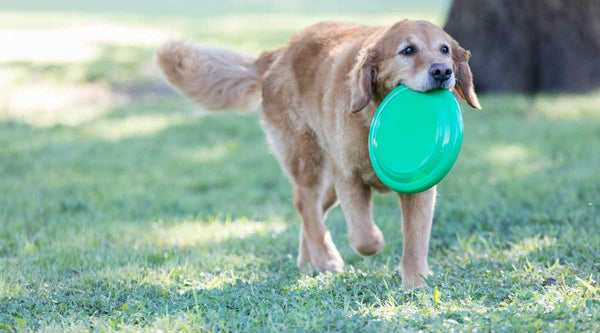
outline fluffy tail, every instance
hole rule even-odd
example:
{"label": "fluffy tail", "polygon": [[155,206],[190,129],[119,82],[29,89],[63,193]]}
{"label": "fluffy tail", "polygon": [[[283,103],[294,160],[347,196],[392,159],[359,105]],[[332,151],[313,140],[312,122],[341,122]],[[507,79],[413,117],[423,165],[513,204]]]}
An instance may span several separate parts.
{"label": "fluffy tail", "polygon": [[160,48],[156,54],[156,60],[171,85],[181,93],[207,109],[212,110],[245,110],[258,108],[262,98],[262,81],[255,64],[256,58],[248,55],[218,48],[197,45],[187,42],[170,42]]}

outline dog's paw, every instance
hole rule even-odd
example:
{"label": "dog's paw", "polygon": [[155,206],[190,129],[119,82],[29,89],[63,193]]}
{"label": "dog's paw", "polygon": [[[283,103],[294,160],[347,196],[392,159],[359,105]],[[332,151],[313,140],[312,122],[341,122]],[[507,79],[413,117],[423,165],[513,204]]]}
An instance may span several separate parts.
{"label": "dog's paw", "polygon": [[318,263],[313,265],[317,271],[322,272],[326,272],[324,271],[335,273],[342,273],[344,269],[344,264],[343,260],[339,259],[331,259],[324,262]]}
{"label": "dog's paw", "polygon": [[422,272],[414,271],[403,271],[402,276],[402,286],[407,289],[413,289],[428,286],[423,278],[426,278],[432,274],[427,269]]}
{"label": "dog's paw", "polygon": [[299,270],[308,270],[310,265],[315,271],[322,272],[328,272],[339,273],[343,272],[344,268],[344,262],[339,253],[329,254],[321,254],[314,256],[310,256],[305,253],[301,252],[298,257],[297,266]]}
{"label": "dog's paw", "polygon": [[301,271],[308,270],[309,268],[308,266],[310,262],[310,257],[306,254],[301,252],[298,256],[296,264],[297,268]]}
{"label": "dog's paw", "polygon": [[371,256],[379,253],[382,249],[385,243],[383,234],[377,226],[373,224],[373,228],[368,232],[363,234],[357,235],[349,235],[350,244],[354,251],[359,254],[365,256]]}

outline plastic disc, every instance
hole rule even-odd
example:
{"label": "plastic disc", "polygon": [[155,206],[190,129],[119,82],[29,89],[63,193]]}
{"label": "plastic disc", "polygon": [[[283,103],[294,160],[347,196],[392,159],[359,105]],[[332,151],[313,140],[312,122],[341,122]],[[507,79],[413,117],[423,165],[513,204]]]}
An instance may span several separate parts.
{"label": "plastic disc", "polygon": [[461,112],[456,100],[449,90],[436,90],[425,93],[413,91],[403,85],[398,87],[385,97],[376,112],[370,128],[369,139],[369,152],[372,165],[377,176],[388,188],[401,193],[416,193],[424,191],[439,183],[447,174],[454,164],[460,152],[463,135],[463,124]]}

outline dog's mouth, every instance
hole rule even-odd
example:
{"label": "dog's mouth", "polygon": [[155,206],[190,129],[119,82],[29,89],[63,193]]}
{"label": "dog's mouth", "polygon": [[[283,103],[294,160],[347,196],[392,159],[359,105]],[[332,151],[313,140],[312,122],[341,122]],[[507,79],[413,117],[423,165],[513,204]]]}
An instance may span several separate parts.
{"label": "dog's mouth", "polygon": [[427,92],[435,90],[443,89],[447,90],[452,89],[455,85],[455,80],[453,76],[452,78],[441,82],[431,80],[422,86],[414,87],[404,82],[400,81],[396,84],[396,87],[403,85],[407,87],[412,90],[420,92]]}
{"label": "dog's mouth", "polygon": [[438,84],[438,88],[436,89],[452,89],[455,85],[455,80],[453,76],[452,78],[442,82]]}

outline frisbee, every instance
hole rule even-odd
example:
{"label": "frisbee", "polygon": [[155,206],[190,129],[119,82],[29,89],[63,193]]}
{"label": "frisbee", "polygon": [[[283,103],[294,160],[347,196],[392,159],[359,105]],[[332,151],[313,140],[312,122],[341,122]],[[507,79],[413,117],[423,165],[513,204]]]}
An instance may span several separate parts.
{"label": "frisbee", "polygon": [[369,134],[369,154],[374,171],[383,184],[396,192],[405,193],[416,193],[424,191],[439,183],[449,172],[457,159],[461,148],[463,135],[463,124],[461,112],[456,100],[449,90],[436,90],[424,93],[415,91],[401,85],[386,96],[378,108],[372,121]]}

